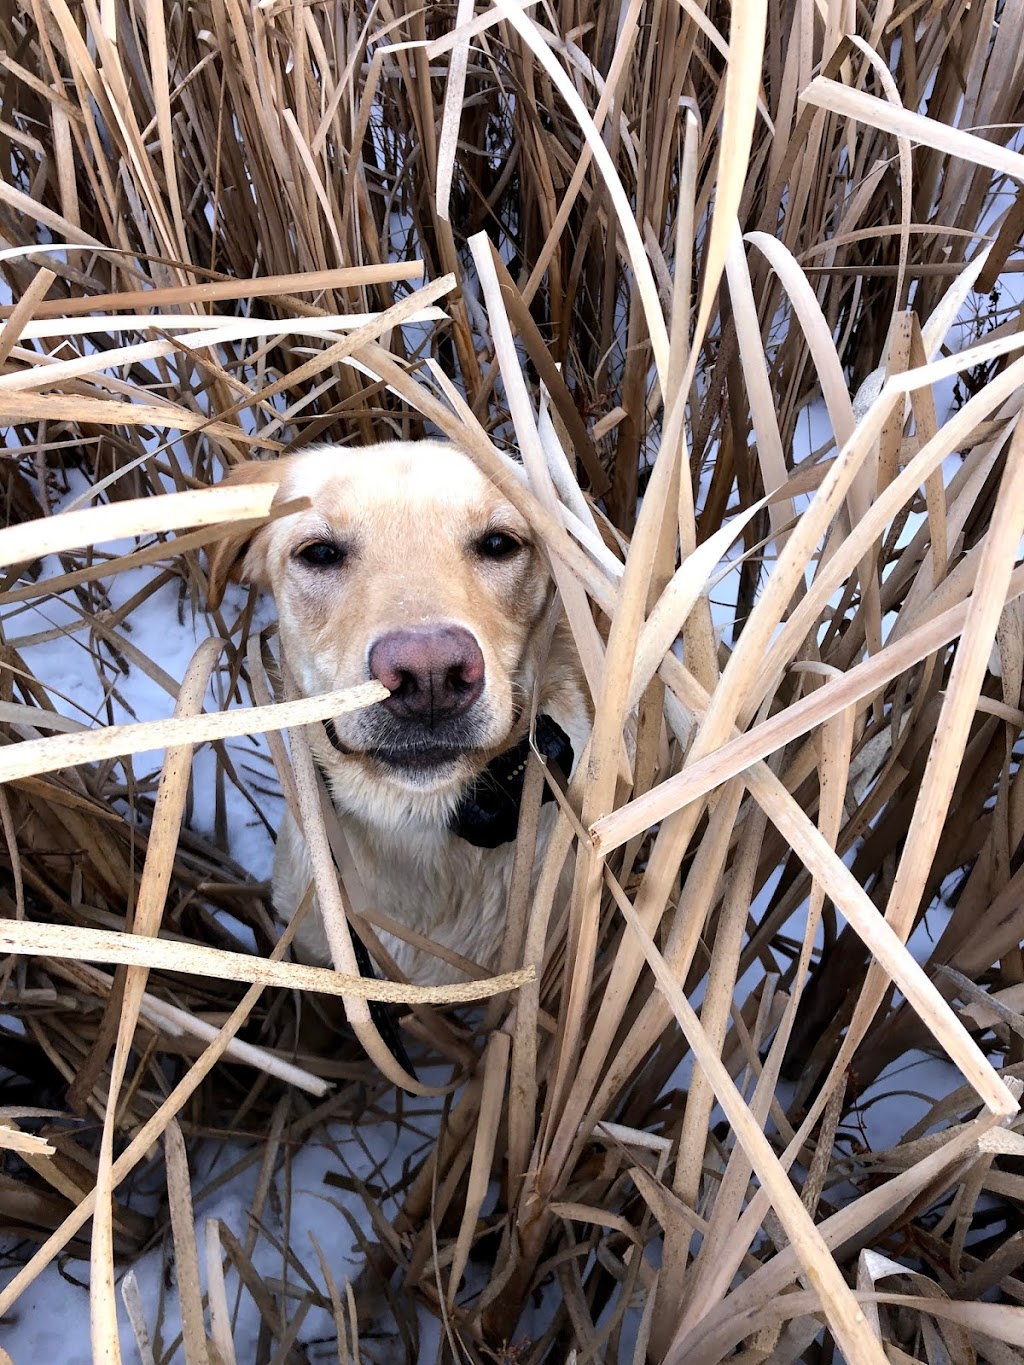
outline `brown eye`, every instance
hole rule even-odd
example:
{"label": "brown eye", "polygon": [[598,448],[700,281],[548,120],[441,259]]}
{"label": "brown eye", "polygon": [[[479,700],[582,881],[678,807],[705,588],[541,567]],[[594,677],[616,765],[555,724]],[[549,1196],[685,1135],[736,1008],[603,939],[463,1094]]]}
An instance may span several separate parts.
{"label": "brown eye", "polygon": [[341,564],[345,557],[344,552],[339,546],[325,541],[311,543],[299,550],[296,557],[305,564],[313,568],[324,569],[335,567]]}
{"label": "brown eye", "polygon": [[486,559],[498,561],[507,559],[511,557],[523,548],[523,544],[510,534],[499,531],[492,531],[483,536],[477,543],[476,549],[480,556]]}

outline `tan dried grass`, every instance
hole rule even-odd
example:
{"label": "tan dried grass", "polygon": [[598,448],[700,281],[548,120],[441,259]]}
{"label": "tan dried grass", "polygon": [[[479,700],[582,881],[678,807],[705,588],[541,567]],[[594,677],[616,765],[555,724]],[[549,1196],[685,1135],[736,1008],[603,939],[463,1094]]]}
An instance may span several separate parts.
{"label": "tan dried grass", "polygon": [[[63,1248],[90,1255],[94,1358],[117,1361],[115,1263],[153,1231],[119,1192],[162,1134],[185,1360],[234,1360],[230,1268],[258,1305],[269,1359],[287,1360],[311,1306],[329,1314],[338,1361],[376,1358],[357,1309],[375,1276],[407,1359],[418,1355],[415,1303],[439,1315],[452,1360],[750,1361],[1015,1360],[1024,1339],[1020,1084],[1024,1063],[1019,736],[1024,698],[1020,303],[984,298],[1021,265],[1020,45],[1021,5],[881,8],[646,3],[317,6],[13,0],[0,8],[2,143],[0,415],[6,423],[0,667],[3,1006],[26,1030],[5,1029],[0,1220],[42,1244],[0,1292],[2,1313]],[[519,449],[528,482],[507,487],[546,547],[598,713],[537,886],[525,875],[545,773],[530,771],[503,977],[469,983],[459,998],[491,998],[484,1015],[457,1021],[433,1007],[456,995],[358,981],[347,923],[372,940],[376,912],[349,874],[341,889],[301,725],[339,707],[339,698],[273,701],[249,607],[233,625],[216,614],[185,680],[170,677],[130,639],[157,586],[176,579],[184,610],[203,604],[202,547],[220,522],[267,516],[266,494],[207,490],[236,459],[329,438],[359,443],[440,428],[503,481],[495,445]],[[320,1251],[301,1294],[255,1270],[260,1212],[303,1138],[371,1107],[402,1114],[398,1089],[455,1093],[390,1222],[365,1195],[376,1247],[355,1296]],[[218,786],[235,785],[259,814],[267,776],[240,775],[221,739],[265,728],[281,788],[307,830],[340,974],[285,963],[259,888],[226,855],[184,825],[193,747],[217,743]],[[177,717],[79,728],[53,709],[62,679],[33,674],[34,644],[75,630],[108,688],[123,660],[175,698]],[[920,1048],[950,1059],[965,1081],[880,1152],[852,1138],[869,1084]],[[260,1192],[246,1239],[214,1220],[196,1241],[188,1141],[237,1131],[252,1139]],[[408,1002],[408,1037],[449,1079],[435,1088],[410,1078],[383,1043],[365,1000]],[[301,1023],[316,990],[340,995],[362,1052],[334,1032],[311,1042]],[[61,595],[81,623],[23,635],[18,613]],[[128,755],[169,743],[160,789],[137,785]],[[85,472],[89,494],[54,516],[49,485],[66,468]],[[114,612],[105,589],[116,574],[168,564]],[[813,402],[832,433],[798,465],[793,453]],[[137,1284],[122,1289],[139,1349],[156,1353]],[[710,605],[730,553],[736,587],[725,627]],[[254,706],[198,713],[212,669],[222,691]],[[531,1293],[549,1283],[547,1322],[525,1341]],[[553,902],[565,853],[577,868],[570,907]],[[245,954],[219,911],[253,929],[261,955]],[[57,553],[63,572],[37,582],[31,562]],[[938,938],[904,946],[932,908]],[[125,536],[138,548],[112,557],[93,547]],[[962,402],[946,417],[940,401],[954,379]]]}

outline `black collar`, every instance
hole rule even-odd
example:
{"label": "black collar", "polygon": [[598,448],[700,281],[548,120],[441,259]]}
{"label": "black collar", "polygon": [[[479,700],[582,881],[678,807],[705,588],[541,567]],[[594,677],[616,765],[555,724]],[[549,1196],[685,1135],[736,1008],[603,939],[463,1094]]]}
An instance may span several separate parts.
{"label": "black collar", "polygon": [[[449,828],[468,843],[478,847],[492,849],[515,839],[530,749],[529,736],[525,736],[518,744],[498,755],[470,784],[449,819]],[[574,756],[572,744],[567,734],[549,715],[540,714],[536,719],[535,734],[537,747],[548,762],[560,770],[566,779],[570,775]],[[546,802],[554,798],[550,788],[545,786],[542,800]]]}

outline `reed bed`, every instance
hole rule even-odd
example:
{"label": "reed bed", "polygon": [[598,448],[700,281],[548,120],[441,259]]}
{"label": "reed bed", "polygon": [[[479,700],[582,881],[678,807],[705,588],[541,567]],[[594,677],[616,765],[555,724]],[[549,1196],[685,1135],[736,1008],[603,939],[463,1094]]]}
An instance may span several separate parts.
{"label": "reed bed", "polygon": [[[0,7],[0,266],[9,294],[1,333],[0,862],[0,1218],[8,1267],[0,1339],[51,1262],[89,1282],[94,1359],[245,1361],[232,1318],[240,1284],[258,1307],[257,1360],[796,1362],[1015,1362],[1024,1348],[1024,1001],[1021,729],[1024,724],[1024,380],[1019,241],[1024,218],[1022,5],[777,3],[323,3],[6,0]],[[386,984],[422,1079],[409,1078],[381,1041],[358,979],[291,963],[260,884],[230,855],[231,802],[272,828],[282,790],[323,844],[322,816],[305,796],[301,725],[377,694],[275,702],[266,668],[274,637],[243,592],[206,613],[203,551],[230,523],[272,516],[265,491],[210,489],[236,461],[330,439],[352,444],[441,432],[493,472],[498,450],[519,452],[529,481],[513,493],[545,546],[596,705],[595,727],[552,843],[576,867],[570,905],[553,903],[554,876],[514,883],[504,975],[449,993]],[[291,1164],[313,1139],[338,1152],[330,1180],[362,1195],[363,1273],[295,1256]],[[213,1219],[196,1237],[197,1152],[212,1141],[258,1173],[246,1236]],[[387,1188],[349,1167],[336,1135],[384,1117],[409,1140],[402,1178]],[[40,650],[72,639],[100,683],[102,705],[78,717]],[[177,676],[140,640],[158,593],[201,642]],[[180,1332],[163,1332],[124,1266],[162,1244]],[[900,1068],[925,1056],[947,1083],[916,1096]],[[125,681],[142,675],[166,703],[131,717]],[[545,776],[531,776],[519,837],[525,855]],[[136,1344],[117,1341],[117,1299],[126,1303]],[[211,829],[192,819],[201,785],[212,803]],[[230,737],[267,732],[243,763]]]}

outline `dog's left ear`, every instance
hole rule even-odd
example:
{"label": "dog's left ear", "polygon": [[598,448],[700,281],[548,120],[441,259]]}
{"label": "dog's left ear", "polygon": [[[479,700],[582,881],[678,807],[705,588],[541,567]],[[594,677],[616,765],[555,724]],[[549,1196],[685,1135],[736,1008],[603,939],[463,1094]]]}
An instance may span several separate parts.
{"label": "dog's left ear", "polygon": [[[228,581],[239,581],[243,576],[245,559],[264,528],[260,528],[255,531],[251,529],[232,532],[231,530],[210,546],[207,552],[208,562],[208,581],[207,602],[210,610],[216,610],[221,604]],[[266,461],[246,461],[235,466],[219,485],[236,485],[252,483],[272,483],[280,486],[288,465],[288,458]]]}

